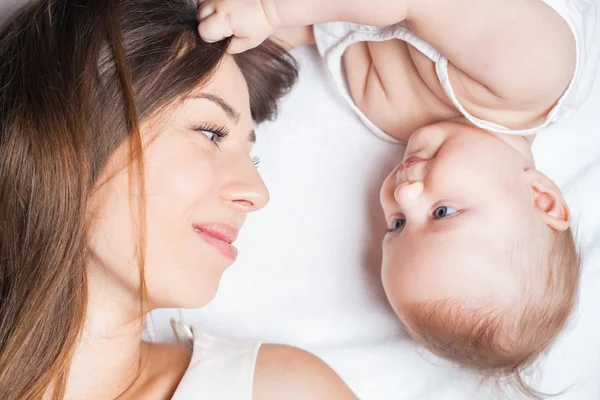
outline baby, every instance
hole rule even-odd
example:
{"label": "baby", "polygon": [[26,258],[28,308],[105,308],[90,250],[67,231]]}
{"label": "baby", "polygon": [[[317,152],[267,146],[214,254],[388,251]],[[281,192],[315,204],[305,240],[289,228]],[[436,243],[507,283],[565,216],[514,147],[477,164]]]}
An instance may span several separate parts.
{"label": "baby", "polygon": [[581,84],[585,45],[578,18],[587,23],[579,10],[585,10],[586,0],[429,0],[221,0],[204,2],[199,6],[200,36],[210,42],[233,36],[229,52],[236,53],[255,46],[281,28],[314,26],[314,39],[337,86],[367,126],[381,139],[406,143],[406,156],[383,183],[381,201],[389,229],[384,241],[382,276],[388,300],[412,337],[435,353],[489,376],[512,377],[522,384],[520,373],[548,348],[564,326],[575,302],[581,266],[570,226],[569,210],[557,185],[535,168],[531,147],[533,137],[579,103],[589,88]]}

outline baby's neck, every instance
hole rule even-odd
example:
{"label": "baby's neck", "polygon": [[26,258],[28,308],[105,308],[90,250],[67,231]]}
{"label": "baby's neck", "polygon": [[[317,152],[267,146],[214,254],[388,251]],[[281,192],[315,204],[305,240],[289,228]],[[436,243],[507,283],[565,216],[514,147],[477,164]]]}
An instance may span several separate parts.
{"label": "baby's neck", "polygon": [[506,143],[510,146],[522,156],[525,160],[528,168],[535,168],[535,164],[533,155],[531,147],[535,136],[531,135],[532,136],[511,135],[504,134],[500,135],[495,135],[500,139]]}

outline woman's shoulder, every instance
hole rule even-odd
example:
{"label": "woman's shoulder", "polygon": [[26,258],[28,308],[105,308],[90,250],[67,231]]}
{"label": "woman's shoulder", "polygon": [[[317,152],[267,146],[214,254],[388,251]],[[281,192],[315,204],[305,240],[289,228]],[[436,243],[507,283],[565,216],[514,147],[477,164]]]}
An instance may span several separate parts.
{"label": "woman's shoulder", "polygon": [[264,344],[256,340],[239,340],[213,336],[195,328],[193,332],[193,352],[189,364],[173,397],[174,400],[184,400],[197,397],[220,399],[253,400],[272,400],[284,398],[287,400],[304,399],[342,400],[357,399],[336,373],[324,362],[313,354],[291,346],[271,344]]}
{"label": "woman's shoulder", "polygon": [[268,344],[264,344],[258,353],[253,389],[253,400],[274,400],[283,398],[290,400],[312,399],[335,400],[357,399],[356,397],[332,368],[316,356],[306,351],[291,346]]}

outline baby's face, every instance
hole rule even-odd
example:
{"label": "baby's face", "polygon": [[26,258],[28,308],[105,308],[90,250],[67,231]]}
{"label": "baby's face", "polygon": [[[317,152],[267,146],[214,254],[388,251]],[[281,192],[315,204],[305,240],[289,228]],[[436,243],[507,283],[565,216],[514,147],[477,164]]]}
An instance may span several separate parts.
{"label": "baby's face", "polygon": [[410,304],[453,298],[459,298],[472,303],[508,302],[522,292],[526,274],[516,267],[519,263],[509,262],[512,252],[531,235],[531,227],[542,223],[535,218],[533,196],[526,178],[527,163],[523,156],[499,138],[476,128],[457,122],[444,122],[423,128],[413,134],[408,143],[404,161],[393,170],[384,183],[381,192],[381,200],[389,231],[384,240],[382,277],[387,296],[397,313],[401,316],[403,307]]}

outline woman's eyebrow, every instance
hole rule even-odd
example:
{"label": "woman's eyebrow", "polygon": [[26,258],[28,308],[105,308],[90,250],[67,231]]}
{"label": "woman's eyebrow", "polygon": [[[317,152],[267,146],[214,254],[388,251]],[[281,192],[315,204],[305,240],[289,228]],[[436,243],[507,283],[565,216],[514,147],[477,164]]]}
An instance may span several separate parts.
{"label": "woman's eyebrow", "polygon": [[205,99],[211,101],[222,109],[228,117],[230,119],[236,124],[240,121],[241,114],[237,111],[228,103],[220,97],[216,95],[208,93],[200,93],[192,98]]}

